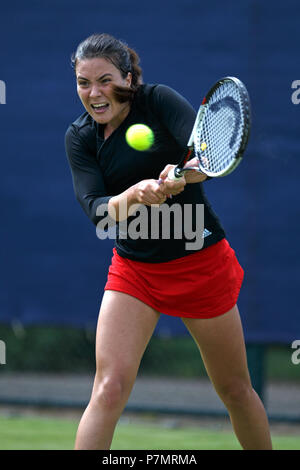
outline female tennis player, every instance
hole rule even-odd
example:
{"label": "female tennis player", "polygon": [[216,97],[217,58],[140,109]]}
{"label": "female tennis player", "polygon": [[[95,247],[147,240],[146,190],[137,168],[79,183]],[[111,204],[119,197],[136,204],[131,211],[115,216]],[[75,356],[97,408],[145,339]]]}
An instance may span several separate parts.
{"label": "female tennis player", "polygon": [[[207,178],[203,174],[190,172],[177,181],[169,181],[167,177],[169,171],[179,160],[190,136],[196,114],[191,105],[179,94],[167,86],[143,84],[138,54],[124,43],[107,34],[95,34],[80,43],[73,57],[78,94],[86,111],[70,125],[66,133],[66,150],[72,174],[75,195],[88,217],[96,226],[103,218],[98,209],[105,204],[108,213],[118,226],[122,218],[133,220],[136,215],[129,210],[138,204],[149,210],[149,221],[152,208],[176,203],[182,208],[204,205],[203,245],[199,248],[188,245],[184,230],[181,237],[175,237],[175,218],[171,223],[169,239],[150,237],[117,236],[99,315],[96,339],[96,372],[90,401],[81,419],[76,436],[75,449],[110,449],[116,424],[126,404],[134,383],[143,354],[161,314],[179,316],[193,337],[200,351],[212,384],[228,410],[235,433],[243,449],[271,449],[271,441],[267,417],[262,402],[252,387],[248,370],[243,332],[237,305],[237,301],[243,278],[243,270],[226,238],[224,229],[205,196],[202,183]],[[136,122],[146,124],[154,131],[155,143],[148,151],[138,152],[126,144],[125,131]],[[195,211],[189,214],[195,223]],[[126,202],[125,216],[122,208]]]}

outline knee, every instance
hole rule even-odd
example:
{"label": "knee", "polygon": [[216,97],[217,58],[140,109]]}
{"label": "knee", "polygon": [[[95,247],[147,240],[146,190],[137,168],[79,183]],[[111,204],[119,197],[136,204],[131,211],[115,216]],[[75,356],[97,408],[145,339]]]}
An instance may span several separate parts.
{"label": "knee", "polygon": [[242,407],[247,406],[253,395],[254,391],[251,385],[248,381],[238,380],[233,380],[224,385],[217,391],[219,395],[225,406],[230,407]]}
{"label": "knee", "polygon": [[114,409],[118,408],[123,404],[127,389],[125,381],[121,377],[117,375],[113,375],[109,376],[106,376],[101,379],[95,383],[93,392],[92,397],[93,402],[97,404],[106,409]]}

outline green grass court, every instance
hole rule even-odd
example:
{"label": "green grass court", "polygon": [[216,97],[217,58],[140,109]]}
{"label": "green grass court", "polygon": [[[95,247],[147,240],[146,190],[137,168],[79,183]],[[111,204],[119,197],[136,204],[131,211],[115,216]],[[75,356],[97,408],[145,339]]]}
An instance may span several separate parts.
{"label": "green grass court", "polygon": [[[174,429],[169,429],[160,425],[133,423],[120,423],[117,428],[111,450],[214,450],[240,450],[241,448],[233,432],[192,427],[182,427]],[[0,450],[72,450],[78,422],[77,420],[39,417],[0,417]],[[300,434],[298,435],[273,435],[273,445],[275,450],[300,450]]]}

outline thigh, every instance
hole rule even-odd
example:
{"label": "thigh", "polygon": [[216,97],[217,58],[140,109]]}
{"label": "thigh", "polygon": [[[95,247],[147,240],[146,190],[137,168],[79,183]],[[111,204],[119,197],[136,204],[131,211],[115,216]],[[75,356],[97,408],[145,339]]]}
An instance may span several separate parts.
{"label": "thigh", "polygon": [[160,315],[159,313],[139,300],[131,296],[121,292],[107,290],[104,294],[100,310],[97,328],[96,339],[96,356],[97,374],[118,373],[134,374],[137,370],[146,347],[152,335]]}
{"label": "thigh", "polygon": [[251,383],[248,369],[244,336],[238,308],[236,306],[225,314],[211,319],[182,319],[192,336],[196,342],[199,349],[208,374],[217,391],[221,391],[229,387],[236,382],[242,383],[250,385]]}

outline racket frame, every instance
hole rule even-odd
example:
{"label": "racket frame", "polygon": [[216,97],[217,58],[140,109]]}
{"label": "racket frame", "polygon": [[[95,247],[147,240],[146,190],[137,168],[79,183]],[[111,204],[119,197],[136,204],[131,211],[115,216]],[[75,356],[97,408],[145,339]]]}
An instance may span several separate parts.
{"label": "racket frame", "polygon": [[167,176],[171,179],[177,179],[183,176],[183,174],[189,169],[184,169],[184,167],[194,152],[194,148],[195,134],[201,129],[201,125],[209,100],[215,91],[222,85],[227,82],[234,82],[236,86],[237,86],[241,96],[243,105],[241,111],[243,115],[244,123],[243,133],[239,149],[237,153],[228,168],[217,173],[215,172],[211,172],[202,166],[199,160],[199,168],[190,168],[190,170],[196,170],[211,177],[222,177],[229,174],[240,164],[249,139],[251,124],[251,120],[250,99],[245,85],[237,77],[228,76],[217,81],[211,88],[203,100],[199,108],[189,140],[187,146],[179,163],[173,171],[173,175]]}

